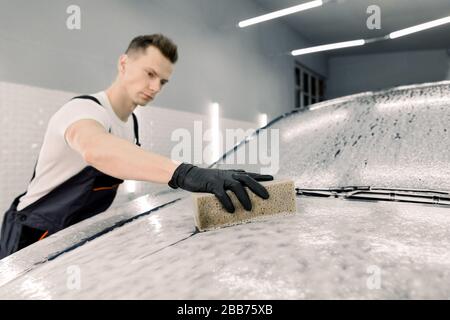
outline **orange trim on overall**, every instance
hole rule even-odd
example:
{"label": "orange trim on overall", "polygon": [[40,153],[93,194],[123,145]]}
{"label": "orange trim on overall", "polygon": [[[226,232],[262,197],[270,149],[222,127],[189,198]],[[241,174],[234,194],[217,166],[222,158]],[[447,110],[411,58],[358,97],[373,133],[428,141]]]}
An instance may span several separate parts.
{"label": "orange trim on overall", "polygon": [[116,187],[120,185],[118,184],[116,184],[110,187],[104,187],[94,188],[93,191],[108,190],[116,188]]}
{"label": "orange trim on overall", "polygon": [[42,235],[39,239],[38,241],[43,239],[48,235],[48,231],[47,231],[43,234]]}

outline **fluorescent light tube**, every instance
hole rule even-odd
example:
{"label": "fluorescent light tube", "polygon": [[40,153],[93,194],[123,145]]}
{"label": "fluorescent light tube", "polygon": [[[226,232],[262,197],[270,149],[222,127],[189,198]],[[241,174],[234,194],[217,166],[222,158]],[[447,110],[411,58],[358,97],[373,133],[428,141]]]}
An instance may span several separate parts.
{"label": "fluorescent light tube", "polygon": [[243,28],[255,24],[266,21],[284,16],[298,12],[321,6],[323,5],[323,0],[316,0],[309,2],[305,3],[284,9],[273,12],[249,19],[239,22],[238,27]]}
{"label": "fluorescent light tube", "polygon": [[259,127],[263,127],[267,125],[268,121],[268,117],[266,113],[260,113],[258,119]]}
{"label": "fluorescent light tube", "polygon": [[322,45],[318,46],[295,50],[290,53],[294,56],[296,56],[311,53],[331,50],[343,48],[357,46],[361,46],[365,44],[365,40],[361,39],[357,40],[342,42],[325,45]]}
{"label": "fluorescent light tube", "polygon": [[421,24],[411,27],[397,31],[390,33],[389,36],[392,39],[398,38],[404,36],[414,33],[418,32],[432,28],[445,24],[450,23],[450,16],[448,17],[447,17],[435,20]]}
{"label": "fluorescent light tube", "polygon": [[219,108],[219,104],[217,103],[212,103],[211,108],[211,116],[212,144],[212,161],[215,161],[219,158],[220,154],[220,127]]}

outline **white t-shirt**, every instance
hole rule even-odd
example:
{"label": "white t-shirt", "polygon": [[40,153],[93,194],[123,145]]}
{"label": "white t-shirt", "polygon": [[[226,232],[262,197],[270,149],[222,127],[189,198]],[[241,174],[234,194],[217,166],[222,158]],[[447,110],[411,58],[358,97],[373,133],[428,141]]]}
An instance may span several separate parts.
{"label": "white t-shirt", "polygon": [[41,198],[58,186],[84,169],[88,165],[79,153],[70,147],[64,137],[66,129],[73,123],[82,119],[92,119],[97,121],[104,126],[107,132],[111,127],[111,134],[117,136],[133,143],[135,143],[133,118],[131,114],[126,122],[123,122],[116,114],[112,108],[108,98],[105,92],[102,91],[95,94],[90,94],[99,100],[102,106],[91,100],[83,99],[77,99],[71,100],[65,104],[53,115],[49,121],[37,163],[35,176],[28,186],[26,194],[21,197],[17,209],[19,211]]}

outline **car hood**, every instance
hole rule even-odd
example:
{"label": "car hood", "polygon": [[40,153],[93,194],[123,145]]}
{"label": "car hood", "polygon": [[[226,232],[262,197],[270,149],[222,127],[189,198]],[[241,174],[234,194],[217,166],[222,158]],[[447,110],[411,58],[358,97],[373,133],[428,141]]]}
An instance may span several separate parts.
{"label": "car hood", "polygon": [[[241,299],[329,299],[380,298],[385,299],[450,298],[450,216],[447,208],[403,203],[354,201],[330,198],[298,197],[296,214],[281,215],[231,227],[198,233],[194,232],[193,204],[191,196],[183,193],[184,198],[118,228],[59,256],[54,260],[34,265],[0,287],[0,297],[4,299]],[[75,269],[81,285],[75,290],[67,284]],[[38,251],[38,243],[23,250],[23,254],[34,246]],[[4,264],[1,272],[9,271]]]}

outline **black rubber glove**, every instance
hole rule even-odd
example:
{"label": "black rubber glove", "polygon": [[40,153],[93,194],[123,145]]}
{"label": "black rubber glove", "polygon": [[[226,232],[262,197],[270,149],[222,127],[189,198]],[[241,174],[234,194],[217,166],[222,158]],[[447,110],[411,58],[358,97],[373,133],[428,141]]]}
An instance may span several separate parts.
{"label": "black rubber glove", "polygon": [[213,193],[219,200],[228,212],[233,213],[235,209],[225,190],[231,190],[236,196],[246,210],[251,210],[252,205],[244,186],[246,186],[255,194],[264,199],[270,198],[266,188],[256,181],[268,181],[273,180],[273,176],[269,175],[262,175],[255,173],[247,172],[243,170],[232,170],[210,169],[200,168],[191,164],[183,163],[177,167],[168,185],[174,189],[178,187],[191,192],[202,192]]}

